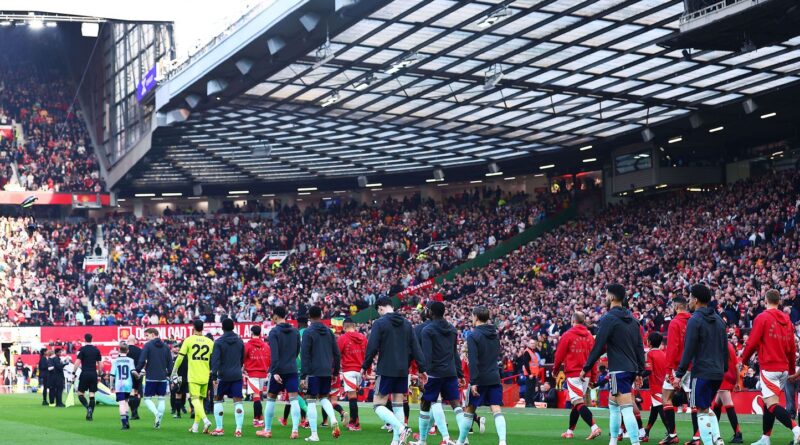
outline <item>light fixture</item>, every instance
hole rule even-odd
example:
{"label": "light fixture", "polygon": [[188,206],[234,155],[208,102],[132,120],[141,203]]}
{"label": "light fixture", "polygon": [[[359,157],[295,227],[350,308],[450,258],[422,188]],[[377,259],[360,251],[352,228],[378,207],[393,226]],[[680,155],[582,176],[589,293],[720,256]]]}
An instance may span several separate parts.
{"label": "light fixture", "polygon": [[667,187],[669,185],[665,184],[661,184],[654,187],[657,189],[662,189]]}
{"label": "light fixture", "polygon": [[686,189],[688,190],[686,191],[693,192],[701,192],[703,191],[702,188],[690,187]]}
{"label": "light fixture", "polygon": [[152,197],[151,200],[154,201],[161,201],[165,199],[161,197],[160,197]]}
{"label": "light fixture", "polygon": [[643,141],[645,142],[649,142],[655,138],[655,135],[653,131],[649,128],[645,128],[641,133]]}
{"label": "light fixture", "polygon": [[238,71],[243,75],[247,75],[251,70],[254,64],[253,59],[248,58],[244,57],[236,61],[235,65]]}
{"label": "light fixture", "polygon": [[403,189],[411,189],[415,187],[412,186],[404,186]]}
{"label": "light fixture", "polygon": [[340,191],[335,191],[332,193],[337,194],[343,194],[347,192],[345,191],[344,191],[338,190]]}
{"label": "light fixture", "polygon": [[166,197],[179,197],[183,195],[181,192],[168,192],[166,193],[162,193],[161,196]]}
{"label": "light fixture", "polygon": [[311,195],[311,193],[309,192],[301,192],[297,194],[301,196]]}
{"label": "light fixture", "polygon": [[98,37],[99,33],[99,23],[89,23],[85,22],[81,24],[81,33],[83,37]]}
{"label": "light fixture", "polygon": [[241,198],[241,196],[233,195],[230,195],[226,196],[226,198],[231,199],[237,199]]}
{"label": "light fixture", "polygon": [[275,194],[263,194],[260,196],[265,197],[275,197]]}
{"label": "light fixture", "polygon": [[640,193],[644,192],[644,189],[643,188],[639,188],[639,189],[634,190],[634,193]]}
{"label": "light fixture", "polygon": [[517,178],[513,176],[511,177],[506,177],[503,179],[507,181],[510,180],[514,180]]}
{"label": "light fixture", "polygon": [[718,132],[723,130],[725,128],[722,126],[718,126],[720,127],[717,127],[709,129],[708,133],[713,133]]}
{"label": "light fixture", "polygon": [[548,164],[539,167],[540,170],[544,170],[548,169],[556,167],[555,166],[555,164]]}
{"label": "light fixture", "polygon": [[442,179],[430,178],[425,180],[428,183],[441,182],[444,180]]}
{"label": "light fixture", "polygon": [[534,177],[542,177],[545,175],[541,173],[538,174],[535,174]]}
{"label": "light fixture", "polygon": [[329,38],[327,38],[325,42],[315,51],[315,62],[312,67],[315,69],[325,64],[329,61],[334,57],[334,53]]}
{"label": "light fixture", "polygon": [[490,90],[496,87],[498,83],[502,80],[504,73],[503,75],[502,67],[499,63],[495,63],[486,71],[485,76],[484,90]]}
{"label": "light fixture", "polygon": [[362,91],[370,86],[375,80],[374,74],[370,71],[363,79],[353,84],[353,88],[358,91]]}
{"label": "light fixture", "polygon": [[476,184],[483,183],[483,180],[473,180],[468,183],[472,184]]}
{"label": "light fixture", "polygon": [[228,194],[231,195],[245,195],[249,194],[249,191],[245,190],[238,190],[234,191],[229,191]]}
{"label": "light fixture", "polygon": [[274,56],[286,46],[286,42],[283,38],[278,36],[274,36],[267,39],[267,45],[269,53]]}
{"label": "light fixture", "polygon": [[224,79],[218,78],[220,79],[213,79],[208,81],[206,91],[207,89],[207,96],[213,96],[218,94],[225,90],[229,85],[228,81]]}
{"label": "light fixture", "polygon": [[332,197],[323,197],[322,199],[326,201],[332,200]]}
{"label": "light fixture", "polygon": [[45,26],[50,28],[57,27],[57,23],[53,21],[50,21],[45,23]]}
{"label": "light fixture", "polygon": [[316,191],[319,189],[316,187],[304,187],[296,189],[299,192],[303,192]]}
{"label": "light fixture", "polygon": [[29,27],[32,29],[42,29],[44,26],[44,22],[40,19],[33,19],[28,22]]}
{"label": "light fixture", "polygon": [[327,107],[334,104],[340,100],[340,96],[338,90],[334,90],[332,93],[321,102],[321,106],[323,107]]}
{"label": "light fixture", "polygon": [[760,116],[761,119],[765,119],[770,118],[776,116],[777,113],[776,112],[772,112],[770,113],[764,114]]}
{"label": "light fixture", "polygon": [[138,197],[154,197],[156,196],[155,193],[137,193],[133,196]]}
{"label": "light fixture", "polygon": [[400,60],[393,63],[385,72],[387,74],[394,74],[405,68],[406,68],[419,61],[425,57],[415,52],[414,52],[407,55]]}
{"label": "light fixture", "polygon": [[671,144],[680,142],[683,140],[681,136],[679,136],[668,140],[668,143]]}
{"label": "light fixture", "polygon": [[746,114],[750,114],[754,112],[754,111],[758,109],[758,106],[753,99],[749,98],[742,103],[743,108]]}
{"label": "light fixture", "polygon": [[449,185],[446,183],[441,183],[436,185],[439,187],[443,187]]}
{"label": "light fixture", "polygon": [[382,185],[382,183],[370,183],[366,184],[366,187],[371,188],[377,187],[381,187]]}
{"label": "light fixture", "polygon": [[2,20],[4,21],[0,21],[0,26],[8,26],[12,25],[12,22],[8,20]]}
{"label": "light fixture", "polygon": [[384,189],[380,188],[375,188],[373,189],[370,190],[374,192],[378,191],[382,191]]}
{"label": "light fixture", "polygon": [[124,202],[127,200],[124,198],[119,198],[118,197],[117,202]]}
{"label": "light fixture", "polygon": [[775,157],[778,156],[783,155],[784,151],[780,150],[782,151],[773,152],[771,156]]}
{"label": "light fixture", "polygon": [[189,200],[197,200],[204,199],[203,197],[199,196],[191,196],[193,197],[188,197]]}
{"label": "light fixture", "polygon": [[491,13],[478,22],[477,26],[480,28],[486,28],[490,27],[494,25],[500,21],[512,15],[512,13],[506,6]]}
{"label": "light fixture", "polygon": [[579,151],[585,151],[590,149],[594,147],[592,145],[588,145],[579,148]]}
{"label": "light fixture", "polygon": [[597,161],[597,159],[595,158],[589,158],[581,160],[583,161],[581,162],[585,163],[589,163]]}
{"label": "light fixture", "polygon": [[485,176],[489,177],[498,176],[502,175],[504,173],[500,171],[496,172],[490,172],[485,174]]}

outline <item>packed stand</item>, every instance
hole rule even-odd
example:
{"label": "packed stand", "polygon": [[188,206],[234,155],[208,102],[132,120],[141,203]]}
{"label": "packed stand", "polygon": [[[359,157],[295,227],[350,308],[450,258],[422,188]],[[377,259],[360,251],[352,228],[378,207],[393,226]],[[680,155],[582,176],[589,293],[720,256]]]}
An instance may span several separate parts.
{"label": "packed stand", "polygon": [[[361,206],[349,201],[343,205],[283,208],[273,214],[186,215],[179,211],[169,211],[170,216],[142,219],[116,217],[104,222],[103,231],[110,259],[110,270],[98,274],[82,273],[82,258],[93,250],[91,224],[63,227],[56,231],[43,224],[31,238],[20,220],[6,220],[14,235],[5,255],[24,267],[13,278],[14,288],[6,292],[1,321],[22,324],[145,324],[182,323],[200,315],[212,321],[230,313],[237,321],[258,321],[266,319],[270,306],[286,305],[295,313],[314,303],[323,306],[327,316],[342,313],[352,313],[408,286],[432,278],[538,223],[555,203],[529,200],[524,194],[505,196],[496,190],[462,194],[438,204],[415,197],[400,201],[388,200],[376,206]],[[293,250],[280,265],[262,261],[268,252]],[[24,298],[21,288],[35,288],[31,298]],[[14,252],[28,252],[20,259]],[[64,237],[73,241],[64,245]],[[59,270],[53,264],[66,265]]]}

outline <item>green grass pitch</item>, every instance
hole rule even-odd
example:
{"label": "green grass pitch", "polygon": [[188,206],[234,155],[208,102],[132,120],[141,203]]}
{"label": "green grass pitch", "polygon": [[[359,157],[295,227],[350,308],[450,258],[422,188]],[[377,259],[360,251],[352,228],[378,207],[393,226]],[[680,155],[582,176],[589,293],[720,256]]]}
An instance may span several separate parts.
{"label": "green grass pitch", "polygon": [[[252,404],[245,403],[246,415],[243,438],[233,438],[232,404],[228,403],[225,421],[226,437],[214,437],[187,433],[192,421],[185,417],[181,419],[165,418],[160,430],[153,430],[151,413],[142,405],[140,409],[141,420],[133,421],[130,431],[121,431],[117,407],[97,406],[93,423],[84,420],[85,410],[79,406],[61,409],[42,406],[39,394],[22,395],[0,395],[0,444],[49,445],[76,444],[80,445],[113,444],[157,445],[164,444],[195,444],[216,442],[294,444],[307,443],[301,440],[309,435],[309,430],[300,429],[300,441],[289,441],[290,428],[280,426],[276,420],[273,429],[274,439],[263,439],[256,436],[252,423]],[[577,427],[576,438],[571,440],[560,439],[560,435],[566,428],[569,412],[565,410],[507,409],[506,414],[509,445],[586,443],[584,438],[588,433],[588,427],[581,421]],[[329,428],[320,428],[321,444],[338,442],[344,445],[389,445],[392,435],[379,429],[380,423],[369,406],[361,405],[362,432],[343,431],[341,438],[336,441],[331,437]],[[749,444],[759,438],[761,433],[761,418],[757,416],[740,416],[745,443]],[[496,445],[498,441],[490,415],[485,434],[475,433],[469,437],[472,445]],[[598,424],[604,431],[603,436],[592,442],[601,445],[607,444],[607,410],[598,409],[593,411]],[[772,443],[776,445],[788,444],[791,433],[776,422]],[[678,414],[680,439],[689,439],[691,425],[688,414]],[[663,437],[663,427],[659,422],[653,429],[651,443],[655,443]],[[726,443],[732,434],[725,416],[720,426]],[[410,425],[417,432],[417,413],[412,405]],[[456,429],[452,413],[448,413],[448,422],[454,435]],[[432,445],[437,445],[440,439],[438,435],[428,441]],[[279,403],[276,415],[282,415],[283,404]],[[488,408],[478,412],[488,415]]]}

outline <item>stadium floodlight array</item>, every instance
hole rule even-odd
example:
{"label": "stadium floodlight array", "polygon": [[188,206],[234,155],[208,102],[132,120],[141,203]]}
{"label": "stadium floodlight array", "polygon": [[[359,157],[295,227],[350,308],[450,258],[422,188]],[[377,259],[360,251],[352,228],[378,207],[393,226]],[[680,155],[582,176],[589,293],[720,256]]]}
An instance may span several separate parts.
{"label": "stadium floodlight array", "polygon": [[484,90],[490,90],[496,87],[498,83],[502,80],[503,76],[502,66],[499,64],[493,64],[487,72],[486,71],[485,77]]}
{"label": "stadium floodlight array", "polygon": [[414,53],[409,54],[400,60],[393,63],[385,72],[387,74],[394,74],[405,68],[406,68],[424,59],[425,57],[416,52],[412,52]]}
{"label": "stadium floodlight array", "polygon": [[327,107],[334,104],[340,100],[339,90],[334,90],[332,94],[327,97],[321,102],[321,106],[323,107]]}

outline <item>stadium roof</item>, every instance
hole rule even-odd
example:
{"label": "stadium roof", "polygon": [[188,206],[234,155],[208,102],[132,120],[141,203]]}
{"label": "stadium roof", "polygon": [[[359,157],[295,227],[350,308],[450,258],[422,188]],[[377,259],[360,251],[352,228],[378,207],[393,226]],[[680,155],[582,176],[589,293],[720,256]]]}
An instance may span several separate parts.
{"label": "stadium roof", "polygon": [[173,185],[189,182],[208,184],[289,181],[419,172],[514,161],[524,157],[532,167],[546,156],[564,154],[576,157],[579,149],[695,113],[701,113],[790,85],[800,79],[800,37],[751,52],[697,51],[690,54],[661,47],[658,43],[676,34],[684,5],[678,0],[505,0],[393,0],[322,44],[263,79],[256,79],[244,94],[193,114],[187,121],[160,130],[163,156],[155,159],[130,183],[136,187]]}

